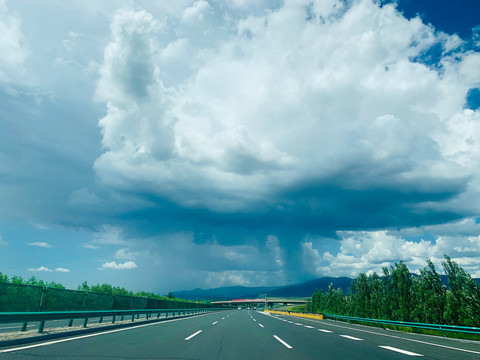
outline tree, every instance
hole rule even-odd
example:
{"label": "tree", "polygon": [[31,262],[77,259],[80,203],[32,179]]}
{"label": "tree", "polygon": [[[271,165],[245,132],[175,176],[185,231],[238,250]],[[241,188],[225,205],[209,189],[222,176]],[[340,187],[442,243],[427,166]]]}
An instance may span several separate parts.
{"label": "tree", "polygon": [[353,316],[360,317],[369,317],[371,312],[371,292],[367,275],[364,273],[360,273],[356,279],[352,281],[351,288],[352,288],[351,295],[352,306],[351,311],[353,314]]}
{"label": "tree", "polygon": [[311,305],[311,312],[316,313],[318,313],[324,310],[322,306],[322,298],[324,295],[323,290],[315,290],[315,291],[312,296]]}
{"label": "tree", "polygon": [[11,283],[16,284],[24,284],[24,281],[22,277],[20,276],[18,276],[14,275],[13,277],[12,275],[11,281],[10,279]]}
{"label": "tree", "polygon": [[7,281],[9,280],[7,274],[2,274],[4,273],[0,272],[0,283],[4,282],[3,283],[9,282]]}
{"label": "tree", "polygon": [[60,283],[56,283],[58,282],[50,281],[52,282],[47,282],[45,285],[46,287],[50,288],[63,289],[67,289]]}
{"label": "tree", "polygon": [[27,285],[40,286],[45,286],[45,284],[43,280],[37,279],[33,274],[29,279],[23,282],[23,283]]}
{"label": "tree", "polygon": [[169,292],[167,296],[170,300],[171,299],[175,298],[175,297],[172,292]]}
{"label": "tree", "polygon": [[100,285],[101,284],[92,285],[90,288],[90,292],[101,294],[113,294],[113,289],[112,285],[105,283]]}
{"label": "tree", "polygon": [[439,324],[444,323],[444,314],[446,306],[446,288],[443,284],[440,276],[436,271],[434,264],[429,260],[427,260],[427,265],[424,269],[420,270],[420,275],[413,281],[415,297],[415,320],[419,322]]}
{"label": "tree", "polygon": [[394,295],[396,300],[394,309],[393,310],[393,315],[394,319],[402,321],[412,321],[412,312],[414,305],[413,290],[413,286],[409,271],[406,265],[401,260],[400,262],[391,267],[391,275]]}
{"label": "tree", "polygon": [[374,272],[373,274],[369,276],[368,280],[369,284],[369,288],[371,292],[370,301],[370,316],[376,319],[380,319],[384,318],[385,299],[384,295],[382,279]]}
{"label": "tree", "polygon": [[445,254],[442,264],[445,272],[447,274],[450,291],[447,292],[445,316],[445,320],[452,325],[477,326],[480,324],[480,287],[470,275],[454,261]]}
{"label": "tree", "polygon": [[79,291],[83,291],[86,292],[90,291],[90,287],[88,285],[87,281],[84,281],[83,283],[77,286],[77,290]]}

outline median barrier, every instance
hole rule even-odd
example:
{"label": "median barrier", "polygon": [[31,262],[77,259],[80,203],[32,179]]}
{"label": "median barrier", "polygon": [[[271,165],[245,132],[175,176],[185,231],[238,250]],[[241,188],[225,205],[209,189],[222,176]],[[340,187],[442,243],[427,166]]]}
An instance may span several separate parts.
{"label": "median barrier", "polygon": [[273,313],[277,314],[294,316],[308,318],[314,319],[318,319],[322,320],[324,319],[324,315],[322,314],[317,314],[301,313],[285,311],[267,310],[266,308],[265,312]]}

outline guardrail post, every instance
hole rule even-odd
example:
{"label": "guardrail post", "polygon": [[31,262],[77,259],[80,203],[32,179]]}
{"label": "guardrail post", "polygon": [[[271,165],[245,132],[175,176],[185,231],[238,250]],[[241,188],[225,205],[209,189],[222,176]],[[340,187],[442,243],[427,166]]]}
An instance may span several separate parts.
{"label": "guardrail post", "polygon": [[113,315],[112,320],[112,324],[114,324],[116,319],[116,317],[117,316]]}
{"label": "guardrail post", "polygon": [[103,316],[101,316],[99,320],[99,323],[102,323],[103,321]]}
{"label": "guardrail post", "polygon": [[132,321],[131,319],[132,323],[135,319],[135,315],[132,315]]}
{"label": "guardrail post", "polygon": [[83,327],[86,328],[87,327],[88,319],[89,318],[85,318],[83,323]]}
{"label": "guardrail post", "polygon": [[45,322],[46,321],[41,320],[43,321],[40,321],[38,329],[38,333],[43,333]]}
{"label": "guardrail post", "polygon": [[28,322],[24,322],[23,321],[21,330],[22,332],[27,330],[27,328]]}
{"label": "guardrail post", "polygon": [[40,298],[38,307],[38,311],[42,311],[44,306],[45,300],[47,289],[47,287],[43,287],[40,296]]}
{"label": "guardrail post", "polygon": [[121,321],[124,321],[124,315],[121,316]]}
{"label": "guardrail post", "polygon": [[68,327],[71,327],[73,324],[73,319],[70,319],[69,322]]}

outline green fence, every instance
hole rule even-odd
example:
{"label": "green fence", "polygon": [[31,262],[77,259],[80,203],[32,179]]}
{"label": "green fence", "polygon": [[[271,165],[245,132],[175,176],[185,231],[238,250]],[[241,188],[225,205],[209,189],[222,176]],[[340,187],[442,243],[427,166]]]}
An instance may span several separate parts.
{"label": "green fence", "polygon": [[0,283],[0,312],[24,312],[47,311],[84,311],[107,310],[159,309],[183,309],[206,308],[211,305],[195,303],[165,300],[161,299],[152,299],[140,297],[112,295],[108,294],[102,294],[80,291],[28,285],[8,283]]}

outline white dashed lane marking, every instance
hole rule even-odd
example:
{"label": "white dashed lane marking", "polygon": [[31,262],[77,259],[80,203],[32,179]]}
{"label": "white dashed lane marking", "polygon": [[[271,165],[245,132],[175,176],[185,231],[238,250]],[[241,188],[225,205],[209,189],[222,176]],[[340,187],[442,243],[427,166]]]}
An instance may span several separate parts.
{"label": "white dashed lane marking", "polygon": [[346,335],[340,335],[340,336],[351,340],[358,341],[363,341],[363,339],[357,338],[352,336]]}
{"label": "white dashed lane marking", "polygon": [[404,354],[410,356],[412,356],[423,357],[424,355],[419,354],[404,350],[388,346],[378,346],[381,348],[392,351]]}
{"label": "white dashed lane marking", "polygon": [[200,330],[195,333],[184,339],[186,340],[187,340],[187,341],[191,339],[202,332],[202,330]]}
{"label": "white dashed lane marking", "polygon": [[292,349],[292,346],[291,346],[287,343],[278,337],[279,336],[274,335],[272,336],[286,347],[290,349]]}

